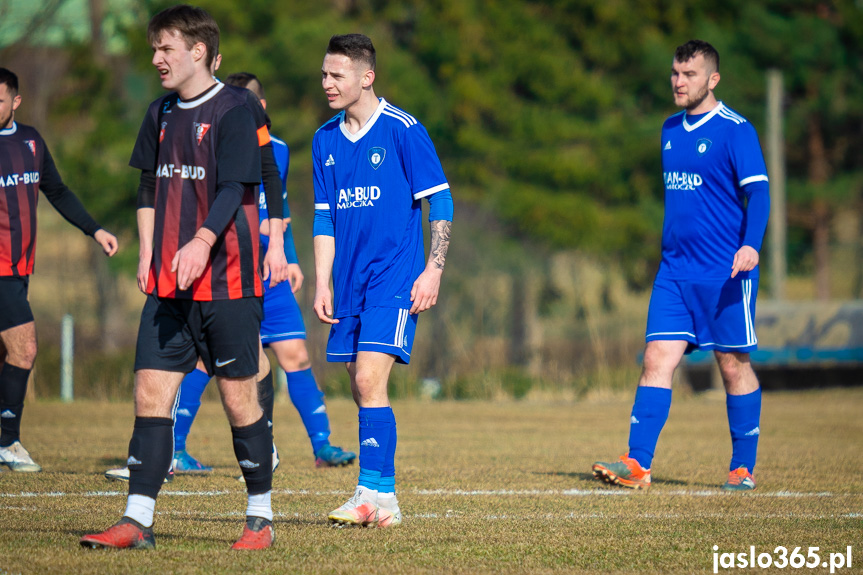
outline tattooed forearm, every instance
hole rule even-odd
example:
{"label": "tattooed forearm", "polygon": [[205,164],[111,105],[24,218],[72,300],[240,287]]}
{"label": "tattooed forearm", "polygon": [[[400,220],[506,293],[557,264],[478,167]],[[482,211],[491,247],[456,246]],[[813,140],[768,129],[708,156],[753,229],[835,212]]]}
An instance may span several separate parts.
{"label": "tattooed forearm", "polygon": [[431,233],[431,247],[429,261],[438,269],[443,269],[445,264],[446,257],[450,241],[452,222],[445,220],[435,220],[430,223]]}

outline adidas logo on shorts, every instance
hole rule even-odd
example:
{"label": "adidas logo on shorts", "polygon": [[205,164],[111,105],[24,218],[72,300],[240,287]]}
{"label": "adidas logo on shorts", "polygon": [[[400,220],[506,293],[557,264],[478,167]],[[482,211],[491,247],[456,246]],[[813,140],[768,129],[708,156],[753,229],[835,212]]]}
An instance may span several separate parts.
{"label": "adidas logo on shorts", "polygon": [[367,439],[361,443],[361,446],[372,447],[377,448],[381,446],[378,443],[375,438],[369,438]]}

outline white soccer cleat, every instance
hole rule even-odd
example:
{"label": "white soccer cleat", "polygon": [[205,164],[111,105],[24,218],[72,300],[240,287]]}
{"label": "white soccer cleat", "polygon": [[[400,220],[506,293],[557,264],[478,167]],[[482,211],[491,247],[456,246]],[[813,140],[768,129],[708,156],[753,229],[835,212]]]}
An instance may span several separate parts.
{"label": "white soccer cleat", "polygon": [[344,504],[340,507],[332,511],[328,515],[328,521],[335,526],[358,526],[365,527],[369,526],[374,527],[378,522],[378,508],[375,500],[376,496],[375,492],[367,489],[361,486],[358,486],[353,496]]}
{"label": "white soccer cleat", "polygon": [[43,468],[34,462],[29,453],[18,440],[7,447],[0,447],[0,464],[5,465],[13,471],[20,472],[40,472]]}

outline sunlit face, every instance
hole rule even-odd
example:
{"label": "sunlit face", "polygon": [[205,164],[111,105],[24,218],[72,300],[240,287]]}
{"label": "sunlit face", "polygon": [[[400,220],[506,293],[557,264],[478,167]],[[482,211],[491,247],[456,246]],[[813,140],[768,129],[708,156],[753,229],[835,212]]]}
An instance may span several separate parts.
{"label": "sunlit face", "polygon": [[196,74],[196,61],[200,60],[206,49],[203,43],[196,43],[191,49],[187,47],[185,40],[180,32],[173,30],[163,30],[158,39],[152,47],[154,52],[152,60],[152,64],[157,68],[160,76],[162,87],[171,91],[182,92],[184,87],[190,84]]}
{"label": "sunlit face", "polygon": [[363,62],[355,62],[346,56],[337,54],[326,54],[321,71],[322,75],[322,85],[329,103],[330,108],[337,110],[345,110],[360,100],[364,89],[371,85],[375,73],[368,69]]}
{"label": "sunlit face", "polygon": [[0,129],[4,129],[11,128],[14,120],[14,113],[20,104],[22,96],[13,94],[6,83],[0,85]]}
{"label": "sunlit face", "polygon": [[672,61],[671,85],[675,104],[690,111],[695,109],[707,99],[711,91],[719,81],[719,74],[710,67],[702,54],[697,54],[686,62]]}

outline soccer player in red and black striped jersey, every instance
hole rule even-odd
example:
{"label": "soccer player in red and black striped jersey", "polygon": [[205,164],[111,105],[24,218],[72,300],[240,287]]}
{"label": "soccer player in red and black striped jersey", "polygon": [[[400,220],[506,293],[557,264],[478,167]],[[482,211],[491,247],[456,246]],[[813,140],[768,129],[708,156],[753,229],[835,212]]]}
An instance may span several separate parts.
{"label": "soccer player in red and black striped jersey", "polygon": [[62,181],[46,144],[35,128],[15,122],[14,115],[21,102],[17,75],[5,68],[0,68],[0,365],[0,463],[15,471],[32,472],[41,470],[20,442],[20,425],[27,382],[37,351],[37,342],[33,315],[27,299],[29,276],[33,273],[35,256],[37,203],[39,188],[63,217],[98,242],[107,255],[111,256],[119,249],[116,237],[101,228],[87,212],[79,200]]}
{"label": "soccer player in red and black striped jersey", "polygon": [[[209,373],[215,375],[232,431],[234,450],[246,481],[248,496],[245,529],[233,549],[263,549],[273,542],[271,498],[272,468],[272,434],[257,399],[256,378],[261,350],[258,336],[262,316],[259,236],[255,187],[261,179],[262,153],[270,139],[265,125],[256,124],[257,100],[250,92],[220,83],[212,75],[213,61],[218,53],[219,29],[212,17],[200,8],[179,4],[152,17],[147,32],[163,88],[172,91],[149,106],[129,165],[142,171],[137,213],[140,239],[139,287],[148,294],[140,322],[135,364],[135,425],[129,448],[129,494],[123,519],[103,533],[84,536],[79,543],[86,548],[153,548],[155,543],[152,529],[155,501],[173,458],[173,408],[182,377],[194,369],[199,355]],[[285,279],[287,271],[284,255],[280,244],[281,257],[264,263],[264,277],[272,276],[271,286]],[[281,203],[269,223],[281,229]],[[281,201],[279,185],[271,191]]]}

